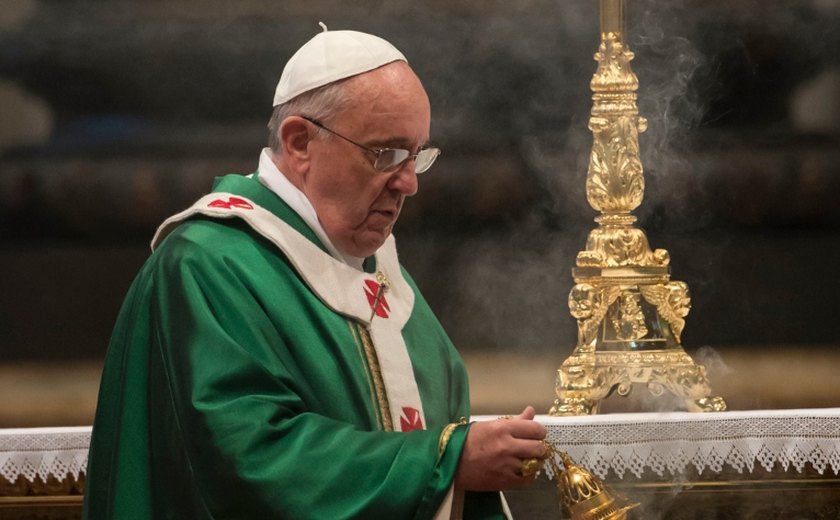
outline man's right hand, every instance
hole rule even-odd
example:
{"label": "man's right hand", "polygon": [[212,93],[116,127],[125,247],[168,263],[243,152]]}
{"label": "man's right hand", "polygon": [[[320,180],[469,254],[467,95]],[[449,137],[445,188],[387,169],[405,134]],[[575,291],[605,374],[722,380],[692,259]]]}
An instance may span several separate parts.
{"label": "man's right hand", "polygon": [[544,426],[534,421],[535,410],[529,405],[520,415],[510,418],[472,424],[466,439],[455,478],[455,485],[458,489],[474,491],[495,491],[520,487],[528,484],[534,480],[535,475],[523,476],[521,471],[523,460],[533,458],[542,460],[548,456],[547,449],[543,443],[546,433]]}

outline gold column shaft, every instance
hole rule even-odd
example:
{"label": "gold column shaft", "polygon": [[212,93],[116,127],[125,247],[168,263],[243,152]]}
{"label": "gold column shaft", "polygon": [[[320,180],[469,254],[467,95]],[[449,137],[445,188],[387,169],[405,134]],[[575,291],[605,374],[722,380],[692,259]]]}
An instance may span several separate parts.
{"label": "gold column shaft", "polygon": [[624,0],[600,0],[600,28],[603,41],[605,34],[613,33],[617,35],[619,40],[623,39],[625,25],[624,14]]}

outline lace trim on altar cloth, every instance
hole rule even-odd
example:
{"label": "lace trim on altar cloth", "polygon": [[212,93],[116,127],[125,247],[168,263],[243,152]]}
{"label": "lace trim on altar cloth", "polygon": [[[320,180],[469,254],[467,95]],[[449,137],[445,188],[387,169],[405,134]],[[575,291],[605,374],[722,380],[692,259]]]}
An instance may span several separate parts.
{"label": "lace trim on altar cloth", "polygon": [[840,471],[840,409],[825,409],[750,411],[732,411],[716,413],[650,413],[571,417],[538,416],[537,420],[546,426],[548,440],[578,463],[603,479],[611,469],[620,479],[628,472],[639,478],[648,471],[661,477],[667,474],[678,475],[693,466],[699,473],[706,469],[720,473],[727,466],[740,473],[751,472],[760,467],[769,472],[778,464],[786,471],[792,466],[800,474],[808,463],[821,475],[829,468],[836,476]]}
{"label": "lace trim on altar cloth", "polygon": [[[640,478],[648,471],[661,477],[680,475],[693,466],[699,473],[707,469],[718,473],[729,467],[740,473],[761,470],[771,471],[777,464],[786,471],[791,467],[801,473],[808,464],[820,474],[829,471],[840,475],[840,408],[824,409],[733,411],[714,413],[649,413],[562,417],[537,416],[536,420],[546,426],[548,440],[578,463],[603,479],[611,471],[621,479],[628,473]],[[50,475],[60,479],[69,474],[76,480],[86,470],[91,427],[69,427],[58,428],[0,429],[0,476],[13,483],[21,475],[31,483],[39,477],[44,482]],[[472,420],[492,420],[499,416],[481,416]]]}
{"label": "lace trim on altar cloth", "polygon": [[82,427],[9,429],[0,429],[0,477],[13,483],[21,476],[32,483],[39,477],[45,483],[50,475],[60,480],[70,474],[75,481],[86,471],[91,431],[91,427]]}

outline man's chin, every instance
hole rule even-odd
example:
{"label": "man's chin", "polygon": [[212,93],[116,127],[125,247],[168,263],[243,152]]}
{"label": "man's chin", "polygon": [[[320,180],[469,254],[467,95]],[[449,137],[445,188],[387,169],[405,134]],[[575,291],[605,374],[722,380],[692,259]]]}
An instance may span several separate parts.
{"label": "man's chin", "polygon": [[375,253],[384,243],[391,234],[391,226],[387,227],[389,228],[376,230],[367,230],[358,237],[354,244],[354,249],[357,253],[349,253],[354,256],[361,257],[368,257]]}

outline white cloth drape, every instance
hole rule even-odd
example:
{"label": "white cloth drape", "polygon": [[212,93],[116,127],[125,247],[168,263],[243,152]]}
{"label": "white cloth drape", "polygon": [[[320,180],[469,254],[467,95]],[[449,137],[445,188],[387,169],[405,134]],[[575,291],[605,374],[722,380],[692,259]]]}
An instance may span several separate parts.
{"label": "white cloth drape", "polygon": [[[611,471],[620,478],[629,472],[639,478],[649,472],[660,476],[679,475],[692,466],[699,471],[707,469],[718,473],[729,467],[739,472],[770,471],[777,462],[786,470],[791,467],[801,473],[808,462],[821,475],[827,470],[840,474],[840,408],[820,409],[733,411],[714,413],[637,413],[568,417],[539,416],[535,419],[547,427],[547,439],[577,462],[603,479]],[[482,416],[474,420],[492,419],[496,416]]]}
{"label": "white cloth drape", "polygon": [[91,431],[91,426],[79,427],[0,429],[0,476],[13,483],[21,475],[32,483],[38,476],[44,482],[50,474],[61,480],[69,473],[76,479],[86,471]]}

